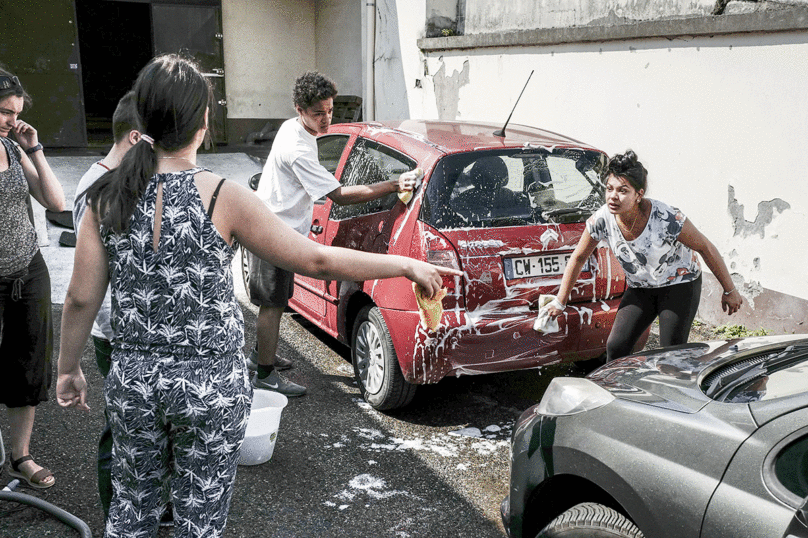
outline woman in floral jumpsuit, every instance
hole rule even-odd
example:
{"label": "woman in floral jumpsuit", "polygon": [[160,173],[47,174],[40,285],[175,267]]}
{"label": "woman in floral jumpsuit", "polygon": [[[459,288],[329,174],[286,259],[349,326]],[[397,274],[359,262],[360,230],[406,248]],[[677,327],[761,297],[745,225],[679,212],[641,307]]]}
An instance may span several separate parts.
{"label": "woman in floral jumpsuit", "polygon": [[281,268],[318,278],[356,281],[404,276],[418,283],[430,298],[442,287],[442,277],[462,274],[404,257],[379,255],[319,245],[294,232],[269,211],[249,190],[196,165],[196,153],[206,134],[210,86],[194,64],[173,54],[154,58],[139,74],[134,90],[144,133],[140,142],[130,150],[118,168],[102,177],[89,193],[90,206],[78,234],[74,269],[63,311],[56,400],[63,406],[86,410],[86,383],[79,361],[107,284],[111,283],[114,338],[111,369],[103,388],[113,434],[113,495],[105,536],[133,538],[153,536],[170,496],[174,511],[175,537],[220,537],[225,525],[252,394],[243,355],[243,318],[234,294],[231,264],[236,242]]}

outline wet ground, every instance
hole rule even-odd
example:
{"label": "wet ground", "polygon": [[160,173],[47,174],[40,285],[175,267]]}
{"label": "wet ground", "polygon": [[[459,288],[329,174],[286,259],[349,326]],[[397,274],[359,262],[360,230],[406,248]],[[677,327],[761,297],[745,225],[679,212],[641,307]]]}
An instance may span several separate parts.
{"label": "wet ground", "polygon": [[[508,443],[514,421],[523,410],[539,399],[553,375],[580,375],[569,365],[495,375],[449,379],[422,389],[412,405],[391,415],[374,411],[362,401],[347,360],[348,350],[295,314],[283,316],[281,351],[298,365],[287,376],[309,388],[309,395],[291,400],[283,413],[274,457],[267,464],[239,468],[226,537],[331,537],[406,538],[447,536],[504,537],[497,509],[508,488]],[[56,471],[57,485],[45,492],[19,488],[70,512],[87,523],[95,536],[102,536],[102,515],[96,491],[95,449],[102,423],[101,382],[89,345],[81,361],[90,386],[90,414],[60,409],[53,400],[40,405],[31,449],[38,461]],[[0,501],[0,536],[12,538],[71,537],[79,534],[41,511]],[[254,333],[255,310],[240,292],[250,344]],[[697,326],[691,339],[703,339],[709,332]],[[0,425],[7,436],[6,415],[0,412]],[[55,306],[54,311],[58,329],[62,306]],[[11,479],[5,471],[0,478],[0,488]],[[171,536],[170,528],[158,532],[160,538]]]}
{"label": "wet ground", "polygon": [[[537,401],[554,375],[581,375],[570,365],[484,376],[446,379],[437,385],[422,387],[413,404],[395,413],[382,414],[365,405],[353,380],[348,350],[295,314],[283,316],[281,352],[297,364],[287,377],[309,387],[309,395],[291,400],[282,415],[278,440],[272,460],[262,465],[239,468],[226,537],[410,538],[464,536],[503,538],[498,509],[508,487],[508,445],[513,423],[522,411]],[[89,383],[90,414],[59,408],[53,399],[39,406],[31,450],[38,462],[56,471],[56,486],[43,492],[19,488],[71,513],[88,524],[96,538],[103,535],[103,521],[96,486],[96,445],[103,421],[101,398],[102,382],[89,344],[81,361]],[[0,501],[0,538],[79,537],[78,533],[38,509]],[[61,320],[61,305],[72,268],[72,250],[58,248],[59,230],[49,229],[50,244],[43,246],[53,279],[56,341]],[[243,182],[261,165],[243,155],[221,156],[209,166]],[[70,200],[79,176],[93,160],[55,159],[51,166],[58,167]],[[255,308],[247,302],[240,279],[236,278],[237,294],[242,303],[249,346],[254,340]],[[695,327],[690,339],[703,340],[709,333],[706,327]],[[0,411],[0,425],[8,446],[8,424],[6,414]],[[5,469],[0,476],[0,489],[11,480]],[[171,536],[171,529],[160,529],[159,538]],[[657,345],[653,334],[648,346]]]}
{"label": "wet ground", "polygon": [[[226,536],[307,537],[362,537],[503,536],[497,510],[507,488],[508,442],[514,418],[540,396],[550,372],[531,371],[474,378],[451,379],[422,391],[413,406],[389,416],[374,411],[362,401],[345,357],[347,351],[324,335],[310,332],[309,324],[290,314],[284,318],[282,351],[298,364],[288,377],[309,387],[310,395],[290,401],[282,416],[278,441],[272,461],[256,467],[240,467]],[[38,461],[56,471],[57,485],[44,492],[25,490],[76,515],[90,526],[94,536],[101,536],[102,517],[96,493],[95,446],[102,426],[101,383],[89,345],[81,359],[90,385],[90,414],[64,410],[51,401],[40,405],[31,449]],[[0,537],[78,536],[75,532],[37,510],[0,502]],[[254,312],[245,304],[248,327],[254,325]],[[1,414],[0,424],[7,435],[6,416]],[[4,472],[0,487],[11,479]],[[169,530],[161,530],[158,536],[170,536]],[[54,308],[58,322],[61,307]]]}

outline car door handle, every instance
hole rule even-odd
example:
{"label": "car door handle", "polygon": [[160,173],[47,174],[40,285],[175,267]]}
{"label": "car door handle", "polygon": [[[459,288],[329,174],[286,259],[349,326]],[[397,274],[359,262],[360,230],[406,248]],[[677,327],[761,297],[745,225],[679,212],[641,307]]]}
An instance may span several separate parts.
{"label": "car door handle", "polygon": [[322,233],[323,231],[323,227],[315,224],[311,226],[310,230],[314,235],[318,235]]}

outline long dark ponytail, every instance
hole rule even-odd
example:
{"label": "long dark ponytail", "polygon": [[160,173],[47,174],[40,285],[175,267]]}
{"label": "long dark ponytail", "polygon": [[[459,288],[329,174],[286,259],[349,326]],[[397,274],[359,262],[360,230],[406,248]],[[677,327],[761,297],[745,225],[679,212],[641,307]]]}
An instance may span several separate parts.
{"label": "long dark ponytail", "polygon": [[129,222],[156,168],[157,160],[155,150],[160,149],[166,152],[172,152],[186,147],[205,124],[205,114],[211,99],[211,87],[193,61],[174,54],[168,54],[154,58],[140,72],[134,86],[135,102],[142,130],[141,140],[128,151],[117,168],[105,174],[91,189],[88,194],[89,199],[98,213],[102,226],[120,234],[128,229]]}

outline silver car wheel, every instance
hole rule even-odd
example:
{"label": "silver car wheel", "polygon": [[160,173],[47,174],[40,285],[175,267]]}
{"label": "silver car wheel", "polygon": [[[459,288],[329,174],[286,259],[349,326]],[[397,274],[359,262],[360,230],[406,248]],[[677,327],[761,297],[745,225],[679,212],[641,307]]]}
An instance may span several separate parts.
{"label": "silver car wheel", "polygon": [[354,320],[351,342],[351,352],[355,378],[361,389],[363,398],[376,410],[387,410],[400,408],[410,403],[415,395],[417,386],[408,382],[404,378],[389,329],[379,308],[370,303],[359,310]]}
{"label": "silver car wheel", "polygon": [[380,335],[372,322],[368,320],[361,323],[356,336],[356,358],[359,377],[367,392],[371,394],[377,394],[381,389],[384,379],[385,362]]}

